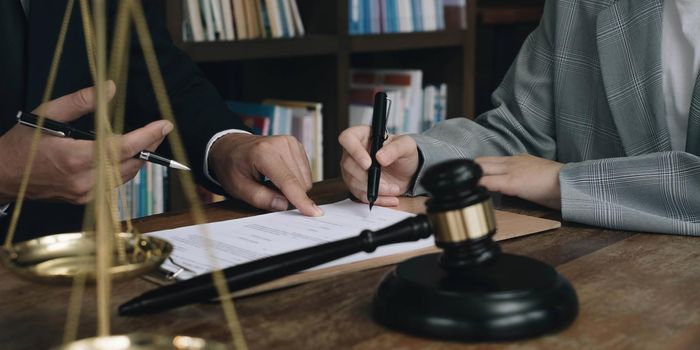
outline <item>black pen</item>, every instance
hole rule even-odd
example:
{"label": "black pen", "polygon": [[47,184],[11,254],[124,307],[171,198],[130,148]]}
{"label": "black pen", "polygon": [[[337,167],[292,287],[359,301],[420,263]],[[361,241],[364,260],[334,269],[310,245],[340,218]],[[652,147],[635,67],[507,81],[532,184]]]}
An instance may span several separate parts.
{"label": "black pen", "polygon": [[[96,135],[91,132],[82,131],[71,126],[48,118],[44,118],[44,123],[41,129],[42,131],[55,136],[83,140],[95,140]],[[190,171],[190,168],[180,163],[158,155],[148,151],[144,150],[133,156],[133,158],[141,159],[150,162],[171,168]],[[39,117],[31,113],[19,111],[17,115],[18,123],[27,126],[34,128],[38,128],[38,121]]]}
{"label": "black pen", "polygon": [[381,167],[376,159],[376,154],[382,146],[386,138],[386,128],[388,113],[388,104],[389,100],[386,93],[382,92],[376,92],[374,99],[373,114],[370,139],[370,155],[372,163],[368,171],[368,180],[367,197],[369,204],[370,212],[378,196],[378,192],[381,172]]}

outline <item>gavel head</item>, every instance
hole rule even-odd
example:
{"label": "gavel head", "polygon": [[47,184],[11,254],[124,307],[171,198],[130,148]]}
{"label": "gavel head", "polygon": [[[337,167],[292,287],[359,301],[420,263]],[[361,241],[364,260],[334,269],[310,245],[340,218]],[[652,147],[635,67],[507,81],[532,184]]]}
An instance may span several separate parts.
{"label": "gavel head", "polygon": [[496,230],[495,214],[490,196],[484,187],[478,185],[482,175],[482,171],[478,164],[470,160],[464,159],[445,162],[430,168],[422,178],[421,183],[432,196],[426,203],[428,216],[432,226],[436,245],[444,250],[440,263],[447,269],[464,267],[487,261],[500,253],[500,248],[493,242],[492,237]]}
{"label": "gavel head", "polygon": [[427,203],[428,219],[438,247],[442,248],[442,253],[417,256],[400,263],[384,277],[378,287],[373,304],[373,317],[383,325],[412,334],[445,339],[472,341],[494,340],[499,341],[531,337],[558,330],[569,325],[578,314],[578,300],[570,283],[550,266],[535,259],[501,252],[499,246],[492,238],[496,230],[495,215],[488,192],[478,185],[482,172],[477,164],[469,160],[455,160],[436,165],[426,172],[421,183],[433,196]]}

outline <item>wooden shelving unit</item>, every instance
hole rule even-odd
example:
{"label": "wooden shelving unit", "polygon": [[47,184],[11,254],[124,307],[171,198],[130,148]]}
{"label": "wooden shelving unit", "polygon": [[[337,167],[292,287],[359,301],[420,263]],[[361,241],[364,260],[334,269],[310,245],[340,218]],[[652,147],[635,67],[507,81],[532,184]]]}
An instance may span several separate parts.
{"label": "wooden shelving unit", "polygon": [[351,68],[414,68],[424,70],[424,83],[448,83],[448,116],[474,116],[474,87],[476,0],[467,0],[468,30],[355,36],[348,35],[348,0],[296,0],[307,32],[306,37],[289,39],[248,40],[225,42],[191,43],[182,41],[182,9],[180,1],[166,2],[167,25],[176,44],[194,59],[226,99],[259,101],[265,98],[276,98],[318,101],[324,103],[324,177],[329,178],[339,176],[341,149],[337,142],[337,135],[348,126],[349,72]]}

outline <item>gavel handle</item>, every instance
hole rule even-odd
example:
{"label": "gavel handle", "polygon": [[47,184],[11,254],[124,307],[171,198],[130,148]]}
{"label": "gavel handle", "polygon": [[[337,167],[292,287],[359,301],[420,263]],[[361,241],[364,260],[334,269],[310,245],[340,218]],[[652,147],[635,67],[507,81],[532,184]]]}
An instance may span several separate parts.
{"label": "gavel handle", "polygon": [[[229,291],[233,292],[247,288],[282,277],[344,257],[360,252],[373,252],[377,247],[390,244],[414,241],[429,237],[432,231],[427,216],[423,215],[418,215],[377,231],[364,230],[357,236],[265,258],[227,268],[223,271]],[[188,304],[210,300],[218,296],[211,273],[207,273],[187,280],[146,292],[140,296],[120,306],[119,311],[120,315],[133,315],[158,312],[183,306]]]}

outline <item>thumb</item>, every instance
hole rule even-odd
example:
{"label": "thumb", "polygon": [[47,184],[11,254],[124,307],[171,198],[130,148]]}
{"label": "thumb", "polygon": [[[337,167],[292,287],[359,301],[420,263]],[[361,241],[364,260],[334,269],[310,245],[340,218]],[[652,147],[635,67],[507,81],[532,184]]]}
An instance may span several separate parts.
{"label": "thumb", "polygon": [[[77,119],[86,114],[94,111],[96,106],[96,88],[92,86],[58,98],[45,103],[36,108],[32,113],[61,122],[69,122]],[[116,86],[114,82],[110,80],[105,83],[108,101],[112,99],[116,91]]]}
{"label": "thumb", "polygon": [[408,136],[400,136],[392,139],[391,142],[386,143],[377,153],[376,157],[381,166],[388,167],[402,157],[410,155],[415,152],[417,146],[414,140]]}

